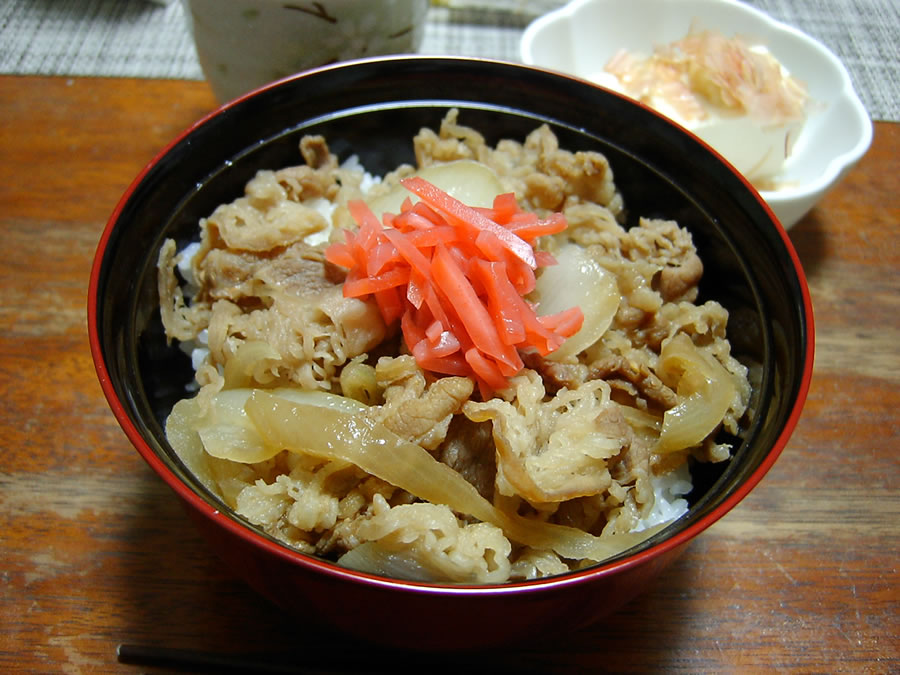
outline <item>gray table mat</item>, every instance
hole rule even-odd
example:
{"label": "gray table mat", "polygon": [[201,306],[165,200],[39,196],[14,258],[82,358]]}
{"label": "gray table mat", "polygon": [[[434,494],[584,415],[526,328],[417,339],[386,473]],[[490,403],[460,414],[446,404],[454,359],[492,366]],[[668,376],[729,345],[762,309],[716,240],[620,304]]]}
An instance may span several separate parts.
{"label": "gray table mat", "polygon": [[[203,79],[180,2],[139,0],[0,0],[0,74]],[[900,2],[896,0],[752,0],[748,3],[822,41],[843,61],[866,108],[874,120],[900,121]],[[421,53],[484,57],[518,61],[519,38],[530,21],[564,2],[552,0],[499,0],[477,2],[462,0],[435,0],[429,11]]]}

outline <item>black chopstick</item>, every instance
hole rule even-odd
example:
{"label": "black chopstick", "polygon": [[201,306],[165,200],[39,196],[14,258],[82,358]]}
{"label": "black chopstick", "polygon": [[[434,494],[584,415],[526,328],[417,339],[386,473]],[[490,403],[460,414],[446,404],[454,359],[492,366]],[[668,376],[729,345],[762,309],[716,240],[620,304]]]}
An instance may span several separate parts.
{"label": "black chopstick", "polygon": [[470,652],[464,649],[451,653],[434,654],[412,650],[385,650],[372,646],[355,649],[346,645],[342,648],[317,654],[314,650],[289,655],[233,654],[135,644],[119,644],[116,651],[118,660],[121,664],[168,669],[180,672],[247,673],[293,673],[297,675],[347,675],[365,673],[396,673],[399,669],[432,672],[438,666],[469,670],[473,667],[488,669],[496,675],[510,674],[521,675],[547,673],[546,669],[522,652],[498,650]]}
{"label": "black chopstick", "polygon": [[294,673],[302,675],[325,674],[349,673],[354,671],[326,670],[316,667],[307,667],[281,659],[241,654],[216,653],[190,649],[183,649],[131,644],[119,644],[116,651],[118,661],[122,664],[171,669],[183,672],[202,672],[231,673],[244,672],[267,673]]}

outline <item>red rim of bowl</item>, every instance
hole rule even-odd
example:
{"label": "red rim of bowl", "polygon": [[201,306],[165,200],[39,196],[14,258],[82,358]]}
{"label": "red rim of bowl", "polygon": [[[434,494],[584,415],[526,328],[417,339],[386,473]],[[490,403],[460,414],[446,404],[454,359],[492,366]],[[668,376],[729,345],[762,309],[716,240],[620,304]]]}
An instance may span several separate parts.
{"label": "red rim of bowl", "polygon": [[[92,266],[88,294],[88,323],[90,348],[98,379],[109,406],[128,439],[154,471],[187,503],[208,519],[214,521],[245,541],[287,561],[343,580],[407,592],[443,595],[469,595],[533,593],[576,584],[641,565],[688,542],[721,518],[745,498],[767,473],[783,451],[800,418],[812,377],[814,358],[814,321],[808,284],[798,255],[785,229],[755,188],[722,157],[723,162],[738,176],[769,214],[789,255],[800,284],[805,319],[806,349],[801,382],[789,416],[775,444],[752,474],[743,481],[731,495],[709,513],[684,529],[645,549],[610,563],[601,563],[582,570],[530,581],[477,585],[444,585],[391,579],[340,567],[335,564],[294,551],[266,537],[222,512],[181,481],[150,447],[129,417],[112,384],[102,352],[97,326],[97,296],[100,274],[108,243],[122,210],[144,178],[174,146],[197,129],[240,102],[289,80],[301,78],[309,74],[348,64],[341,64],[319,68],[273,82],[218,107],[182,131],[150,160],[126,189],[109,218],[99,241]],[[593,83],[537,67],[512,64],[522,68],[542,71],[597,87]],[[688,130],[681,128],[720,158],[720,154]],[[675,124],[651,108],[637,103],[654,114]],[[474,61],[489,61],[485,59],[467,59]]]}

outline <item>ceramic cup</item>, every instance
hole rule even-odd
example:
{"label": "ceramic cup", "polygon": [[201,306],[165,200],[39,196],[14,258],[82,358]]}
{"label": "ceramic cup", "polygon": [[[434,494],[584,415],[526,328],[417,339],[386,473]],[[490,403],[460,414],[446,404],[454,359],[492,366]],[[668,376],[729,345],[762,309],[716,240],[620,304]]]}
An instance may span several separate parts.
{"label": "ceramic cup", "polygon": [[415,53],[422,41],[428,0],[323,0],[319,2],[270,0],[183,0],[201,67],[217,98],[222,102],[231,100],[264,84],[316,66],[363,57],[400,53]]}

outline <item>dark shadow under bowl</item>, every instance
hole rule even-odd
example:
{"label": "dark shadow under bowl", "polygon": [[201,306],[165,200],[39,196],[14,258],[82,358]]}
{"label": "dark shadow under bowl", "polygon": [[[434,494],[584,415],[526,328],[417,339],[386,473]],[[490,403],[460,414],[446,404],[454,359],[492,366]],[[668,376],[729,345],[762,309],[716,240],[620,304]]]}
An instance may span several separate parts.
{"label": "dark shadow under bowl", "polygon": [[[704,144],[647,108],[590,84],[538,69],[481,60],[422,57],[397,57],[340,65],[309,72],[264,88],[216,111],[184,133],[154,159],[129,188],[110,219],[99,246],[91,277],[89,320],[91,346],[100,381],[112,409],[130,440],[157,473],[184,499],[189,512],[218,551],[251,584],[274,601],[380,642],[451,647],[459,638],[435,626],[467,625],[465,643],[472,646],[491,644],[557,627],[568,630],[608,614],[642,589],[688,541],[736,505],[763,476],[783,448],[799,416],[811,376],[813,352],[811,303],[801,267],[785,232],[749,185]],[[298,143],[303,134],[323,134],[341,160],[355,153],[369,172],[378,174],[413,160],[411,138],[423,127],[437,128],[450,107],[459,108],[461,123],[478,129],[491,144],[502,138],[522,139],[539,124],[549,124],[566,150],[598,150],[608,157],[628,211],[629,225],[642,216],[674,219],[690,230],[705,268],[700,299],[716,299],[732,313],[730,337],[735,353],[764,364],[762,382],[754,393],[752,422],[738,440],[733,460],[696,471],[689,514],[636,549],[594,568],[546,580],[500,586],[467,587],[415,584],[357,574],[289,550],[236,517],[187,472],[164,438],[163,421],[193,375],[188,358],[176,347],[166,344],[159,317],[155,267],[159,248],[166,237],[185,243],[197,237],[198,220],[242,194],[245,183],[260,169],[274,169],[300,163]],[[372,619],[385,606],[392,607],[390,622]]]}

